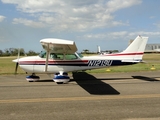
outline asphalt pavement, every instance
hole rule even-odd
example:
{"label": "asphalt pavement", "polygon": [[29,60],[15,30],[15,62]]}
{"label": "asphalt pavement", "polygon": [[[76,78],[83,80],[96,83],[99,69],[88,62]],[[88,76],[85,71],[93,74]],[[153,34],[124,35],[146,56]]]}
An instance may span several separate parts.
{"label": "asphalt pavement", "polygon": [[98,120],[151,120],[159,120],[160,118],[160,71],[152,71],[148,72],[143,72],[121,73],[107,73],[89,74],[84,72],[74,73],[72,76],[70,73],[71,81],[66,84],[57,84],[50,78],[46,75],[40,75],[41,79],[37,82],[28,82],[24,79],[26,75],[0,75],[0,120],[50,120],[48,119],[57,120]]}

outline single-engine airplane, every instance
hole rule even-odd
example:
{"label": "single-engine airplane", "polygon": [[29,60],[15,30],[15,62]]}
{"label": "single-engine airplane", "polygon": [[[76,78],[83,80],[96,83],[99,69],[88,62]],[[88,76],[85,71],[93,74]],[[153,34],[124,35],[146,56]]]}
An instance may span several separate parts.
{"label": "single-engine airplane", "polygon": [[31,73],[32,75],[26,77],[26,80],[30,82],[33,81],[37,81],[40,79],[39,76],[34,75],[38,73],[54,74],[54,76],[53,81],[54,81],[58,84],[63,83],[67,83],[70,79],[67,73],[76,71],[101,68],[112,66],[129,65],[138,63],[143,61],[142,60],[143,55],[148,39],[148,37],[137,36],[133,42],[122,52],[118,53],[107,54],[103,54],[92,56],[84,56],[84,57],[80,54],[77,53],[77,48],[74,41],[58,39],[50,38],[40,40],[40,42],[45,50],[38,55],[40,56],[32,56],[28,57],[18,58],[12,61],[17,63],[15,72],[17,72],[17,69],[18,65],[27,73]]}

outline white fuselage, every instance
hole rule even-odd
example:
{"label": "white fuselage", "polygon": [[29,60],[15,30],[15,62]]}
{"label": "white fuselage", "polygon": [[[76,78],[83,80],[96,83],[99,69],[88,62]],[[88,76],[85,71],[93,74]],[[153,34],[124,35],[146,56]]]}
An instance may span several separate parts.
{"label": "white fuselage", "polygon": [[[141,57],[143,53],[134,53],[126,54],[118,53],[116,54],[112,54],[100,55],[84,57],[77,57],[77,59],[71,60],[57,60],[50,58],[48,59],[48,63],[46,64],[46,59],[47,58],[42,58],[38,56],[27,57],[21,58],[18,61],[20,66],[25,72],[30,73],[56,73],[60,71],[70,72],[71,71],[75,71],[92,69],[101,68],[109,66],[127,65],[137,63],[135,62],[122,62],[125,61],[139,61],[141,60]],[[132,59],[135,58],[132,56],[136,56],[136,57],[136,60]],[[137,59],[138,58],[137,56],[139,56],[140,59]],[[46,66],[47,65],[47,68],[46,70]]]}

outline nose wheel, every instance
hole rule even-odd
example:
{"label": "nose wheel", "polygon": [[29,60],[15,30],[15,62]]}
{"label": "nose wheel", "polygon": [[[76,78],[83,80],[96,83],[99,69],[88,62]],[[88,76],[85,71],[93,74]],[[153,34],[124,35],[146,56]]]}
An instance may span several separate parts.
{"label": "nose wheel", "polygon": [[26,80],[29,82],[34,82],[39,81],[40,77],[35,75],[34,72],[32,75],[26,76]]}

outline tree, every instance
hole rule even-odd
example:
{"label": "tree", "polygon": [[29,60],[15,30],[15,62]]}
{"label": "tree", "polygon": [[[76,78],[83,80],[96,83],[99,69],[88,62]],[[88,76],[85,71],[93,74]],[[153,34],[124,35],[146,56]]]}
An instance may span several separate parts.
{"label": "tree", "polygon": [[86,54],[90,52],[89,51],[88,49],[84,49],[83,52],[84,53]]}
{"label": "tree", "polygon": [[0,56],[3,56],[3,52],[4,51],[0,50]]}
{"label": "tree", "polygon": [[17,56],[19,53],[20,56],[24,56],[25,54],[25,52],[23,48],[13,48],[13,51],[11,55],[13,56]]}
{"label": "tree", "polygon": [[4,56],[10,56],[10,53],[7,47],[4,51]]}
{"label": "tree", "polygon": [[31,50],[27,53],[25,54],[25,50],[22,48],[6,48],[4,51],[0,50],[0,56],[18,56],[18,52],[20,56],[23,56],[27,54],[27,55],[31,56],[40,54],[38,53],[37,53],[32,50]]}
{"label": "tree", "polygon": [[12,55],[13,55],[15,48],[9,48],[8,50],[11,56]]}
{"label": "tree", "polygon": [[25,52],[23,48],[20,48],[20,55],[24,56],[25,54]]}
{"label": "tree", "polygon": [[29,50],[27,54],[29,56],[37,55],[39,53],[34,52],[33,50]]}

